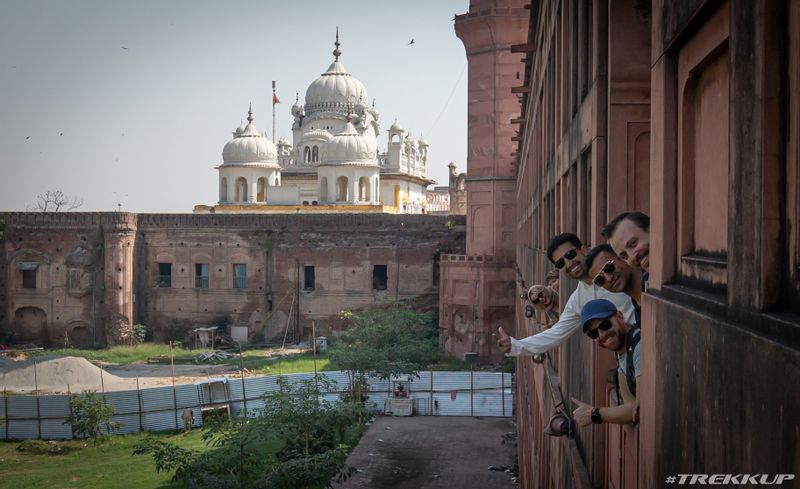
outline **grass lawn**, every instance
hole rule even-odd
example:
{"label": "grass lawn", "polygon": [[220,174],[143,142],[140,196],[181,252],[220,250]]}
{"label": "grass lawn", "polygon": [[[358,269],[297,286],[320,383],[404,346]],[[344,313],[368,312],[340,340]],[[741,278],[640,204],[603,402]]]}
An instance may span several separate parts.
{"label": "grass lawn", "polygon": [[[144,343],[131,346],[120,346],[104,349],[47,349],[33,354],[40,355],[54,355],[82,357],[92,361],[120,364],[143,363],[154,363],[169,364],[169,345]],[[266,354],[279,350],[275,348],[256,348],[242,351],[242,366],[261,375],[313,372],[313,354],[309,352],[279,358],[275,357],[267,358]],[[189,350],[181,348],[173,348],[175,363],[186,364],[192,364],[198,354],[206,350]],[[329,362],[326,355],[319,353],[317,357],[317,369],[321,371],[327,369]],[[239,356],[235,353],[235,357],[218,363],[239,367]]]}
{"label": "grass lawn", "polygon": [[62,451],[57,454],[40,454],[18,451],[19,442],[0,442],[0,486],[18,489],[38,489],[42,488],[65,489],[72,488],[91,489],[96,488],[131,489],[178,488],[182,486],[170,482],[172,473],[156,473],[151,455],[132,456],[134,446],[148,436],[156,436],[165,441],[169,441],[189,449],[202,449],[206,447],[201,439],[201,430],[194,430],[186,434],[143,434],[111,436],[95,448],[90,441],[74,440],[56,442]]}
{"label": "grass lawn", "polygon": [[[104,349],[49,349],[34,353],[34,355],[57,355],[82,357],[92,361],[121,364],[140,363],[150,363],[169,364],[169,345],[144,343],[131,346],[120,346]],[[275,357],[267,358],[267,354],[277,351],[279,348],[255,348],[242,351],[242,365],[256,374],[267,375],[313,372],[313,354],[310,352],[288,355],[282,358]],[[428,369],[436,371],[469,371],[469,365],[462,360],[444,355],[438,363],[430,365]],[[197,355],[206,350],[189,350],[178,347],[173,350],[175,364],[193,364]],[[317,353],[317,371],[332,370],[326,354]],[[239,357],[236,353],[233,358],[218,363],[239,367]]]}

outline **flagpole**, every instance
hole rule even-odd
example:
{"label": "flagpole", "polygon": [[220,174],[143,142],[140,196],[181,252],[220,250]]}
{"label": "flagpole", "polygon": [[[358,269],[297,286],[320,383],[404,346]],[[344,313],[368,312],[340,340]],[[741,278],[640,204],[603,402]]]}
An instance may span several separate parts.
{"label": "flagpole", "polygon": [[272,92],[273,96],[272,101],[272,139],[273,145],[275,142],[275,118],[276,84],[275,79],[272,82]]}

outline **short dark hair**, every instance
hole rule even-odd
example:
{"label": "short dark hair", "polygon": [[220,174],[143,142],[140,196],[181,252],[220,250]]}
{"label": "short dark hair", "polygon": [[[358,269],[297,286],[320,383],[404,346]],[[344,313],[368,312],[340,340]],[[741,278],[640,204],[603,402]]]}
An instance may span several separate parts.
{"label": "short dark hair", "polygon": [[560,246],[565,243],[570,243],[574,244],[577,248],[581,248],[583,245],[580,239],[575,234],[571,233],[562,233],[552,238],[547,248],[546,253],[547,257],[551,263],[556,263],[552,256],[555,250]]}
{"label": "short dark hair", "polygon": [[620,222],[627,219],[631,221],[644,231],[649,231],[650,217],[646,214],[639,211],[625,211],[618,214],[609,221],[601,230],[601,235],[608,240],[614,233]]}
{"label": "short dark hair", "polygon": [[617,256],[612,247],[608,244],[601,244],[592,248],[586,256],[583,263],[584,269],[587,274],[590,269],[595,259],[599,254],[603,252],[607,252],[611,254],[616,257]]}

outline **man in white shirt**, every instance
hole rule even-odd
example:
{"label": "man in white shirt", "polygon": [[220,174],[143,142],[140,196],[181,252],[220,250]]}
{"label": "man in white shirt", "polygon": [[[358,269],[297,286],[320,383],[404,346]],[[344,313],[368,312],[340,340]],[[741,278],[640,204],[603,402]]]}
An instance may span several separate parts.
{"label": "man in white shirt", "polygon": [[531,355],[544,353],[562,344],[571,336],[581,330],[581,310],[586,303],[594,299],[606,299],[613,303],[621,312],[628,323],[635,323],[634,308],[629,296],[621,293],[613,293],[593,285],[582,263],[588,250],[577,236],[571,233],[564,233],[554,237],[548,245],[547,256],[557,269],[563,269],[567,275],[579,281],[575,290],[569,298],[558,322],[543,332],[518,340],[507,335],[502,327],[498,328],[499,335],[497,342],[499,349],[510,356]]}

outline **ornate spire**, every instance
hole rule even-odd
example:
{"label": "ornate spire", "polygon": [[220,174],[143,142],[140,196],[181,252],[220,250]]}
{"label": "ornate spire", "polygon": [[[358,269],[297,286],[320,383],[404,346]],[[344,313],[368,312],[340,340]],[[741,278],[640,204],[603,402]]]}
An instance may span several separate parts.
{"label": "ornate spire", "polygon": [[339,48],[340,45],[339,40],[338,25],[336,28],[336,34],[335,49],[333,53],[335,57],[335,61],[338,61],[340,55],[342,54]]}
{"label": "ornate spire", "polygon": [[254,120],[252,116],[252,103],[250,103],[248,111],[248,119],[247,117],[248,123],[252,123],[253,119]]}
{"label": "ornate spire", "polygon": [[299,102],[299,92],[296,92],[296,99],[295,103],[298,104]]}

